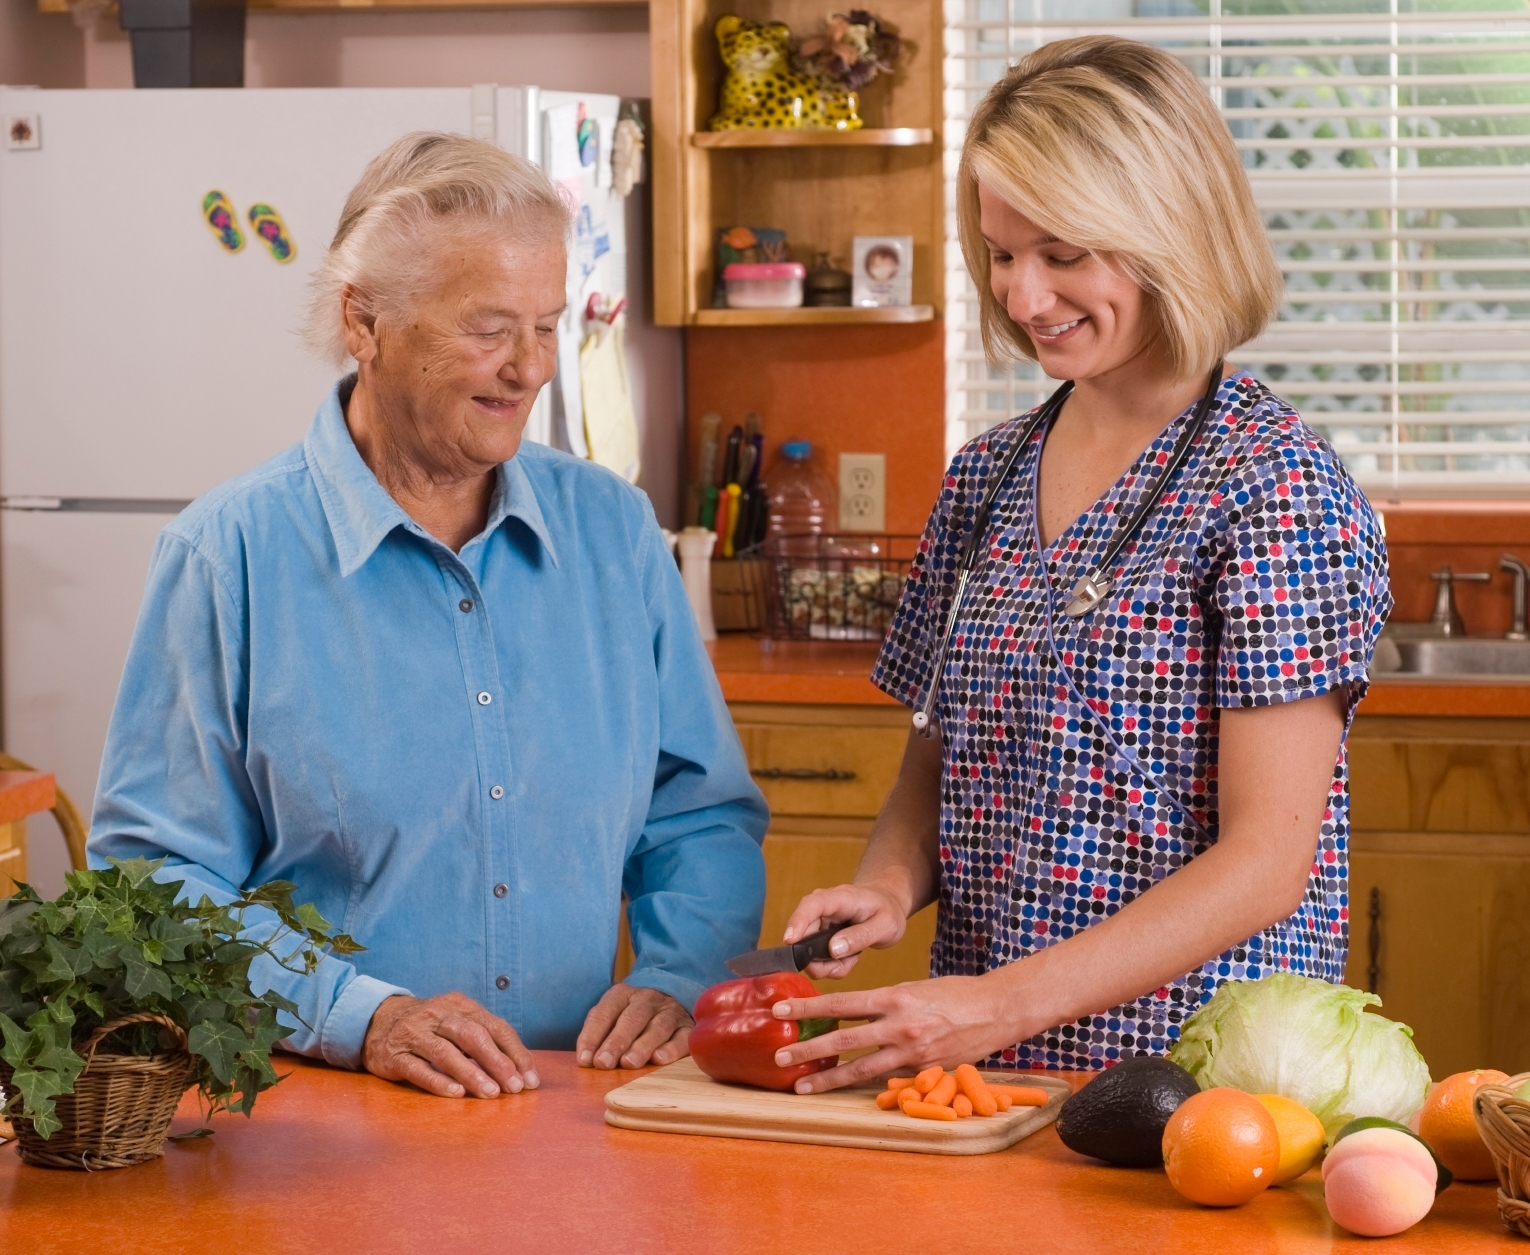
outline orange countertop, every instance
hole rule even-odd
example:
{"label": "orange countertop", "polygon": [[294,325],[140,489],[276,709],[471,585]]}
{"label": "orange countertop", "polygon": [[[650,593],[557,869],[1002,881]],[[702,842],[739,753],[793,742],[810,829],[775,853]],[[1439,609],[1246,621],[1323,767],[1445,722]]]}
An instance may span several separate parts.
{"label": "orange countertop", "polygon": [[708,647],[725,699],[731,702],[897,706],[897,702],[873,686],[868,679],[880,647],[880,642],[765,641],[742,633],[727,633]]}
{"label": "orange countertop", "polygon": [[1437,678],[1415,677],[1401,679],[1388,675],[1374,678],[1357,711],[1358,715],[1427,715],[1469,717],[1530,717],[1530,680],[1497,676]]}
{"label": "orange countertop", "polygon": [[[832,1251],[846,1255],[938,1251],[950,1255],[1020,1251],[1149,1255],[1304,1255],[1308,1252],[1377,1252],[1376,1242],[1336,1233],[1326,1214],[1316,1173],[1234,1210],[1206,1210],[1178,1198],[1160,1171],[1108,1169],[1067,1152],[1049,1127],[1007,1151],[979,1157],[946,1157],[623,1131],[603,1124],[603,1094],[637,1075],[576,1069],[568,1052],[539,1052],[540,1091],[488,1101],[437,1099],[401,1086],[303,1061],[281,1060],[288,1079],[259,1099],[252,1118],[218,1116],[215,1137],[168,1145],[164,1158],[130,1169],[85,1173],[28,1167],[0,1148],[0,1249],[31,1255],[319,1252],[332,1255],[502,1252],[751,1255]],[[1385,1243],[1387,1255],[1524,1255],[1528,1247],[1501,1227],[1491,1185],[1453,1185],[1419,1226]],[[187,1099],[175,1130],[195,1128],[195,1106]]]}
{"label": "orange countertop", "polygon": [[[894,706],[899,703],[874,687],[868,678],[879,649],[878,643],[859,643],[760,640],[745,634],[729,633],[708,647],[726,700],[733,702]],[[1502,677],[1400,678],[1388,676],[1375,678],[1357,712],[1362,715],[1428,715],[1470,717],[1530,717],[1530,679],[1506,679]]]}

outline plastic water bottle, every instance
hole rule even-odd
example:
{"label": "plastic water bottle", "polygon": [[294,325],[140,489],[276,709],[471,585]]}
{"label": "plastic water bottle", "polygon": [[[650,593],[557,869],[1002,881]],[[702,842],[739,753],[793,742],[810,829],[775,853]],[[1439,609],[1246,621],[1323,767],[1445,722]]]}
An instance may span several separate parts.
{"label": "plastic water bottle", "polygon": [[[777,459],[768,477],[769,501],[767,536],[817,536],[832,532],[837,526],[837,495],[834,485],[812,460],[812,444],[807,441],[791,441],[782,445]],[[810,552],[817,552],[815,543]]]}

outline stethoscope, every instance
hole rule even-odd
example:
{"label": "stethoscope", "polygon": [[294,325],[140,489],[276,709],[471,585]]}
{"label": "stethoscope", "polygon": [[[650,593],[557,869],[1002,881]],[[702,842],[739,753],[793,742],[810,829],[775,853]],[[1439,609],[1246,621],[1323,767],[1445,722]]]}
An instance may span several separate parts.
{"label": "stethoscope", "polygon": [[[934,709],[951,642],[980,545],[986,534],[995,497],[1039,429],[1049,429],[1073,388],[1072,380],[1062,383],[1030,420],[989,482],[959,555],[957,581],[924,697],[912,718],[914,730],[928,739],[935,733]],[[1118,555],[1141,527],[1189,457],[1213,407],[1223,376],[1223,365],[1219,362],[1212,372],[1206,390],[1192,418],[1179,437],[1155,488],[1145,493],[1125,527],[1119,530],[1092,571],[1077,580],[1062,614],[1076,620],[1092,611],[1112,590],[1114,581],[1110,573]],[[1054,658],[1059,656],[1052,634],[1053,604],[1051,586],[1045,582],[1046,563],[1042,554],[1038,522],[1033,534],[1045,586],[1044,602],[1046,629]],[[1083,701],[1065,668],[1064,676],[1077,701]]]}

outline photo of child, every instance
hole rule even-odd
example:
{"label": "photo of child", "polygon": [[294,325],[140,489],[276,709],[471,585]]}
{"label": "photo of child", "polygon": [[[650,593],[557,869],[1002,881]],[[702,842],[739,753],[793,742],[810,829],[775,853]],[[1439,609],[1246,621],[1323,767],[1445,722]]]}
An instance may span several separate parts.
{"label": "photo of child", "polygon": [[886,245],[876,245],[867,251],[864,266],[866,273],[875,283],[889,283],[899,272],[901,260],[899,253],[894,247]]}
{"label": "photo of child", "polygon": [[912,273],[913,245],[911,236],[855,236],[853,243],[853,279],[852,302],[857,308],[907,306],[912,303]]}

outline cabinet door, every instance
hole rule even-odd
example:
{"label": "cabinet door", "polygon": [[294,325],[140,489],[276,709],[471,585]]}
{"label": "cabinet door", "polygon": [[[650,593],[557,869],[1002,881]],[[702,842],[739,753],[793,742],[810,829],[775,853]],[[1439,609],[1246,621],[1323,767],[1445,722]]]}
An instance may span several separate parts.
{"label": "cabinet door", "polygon": [[[767,892],[761,934],[761,946],[780,944],[785,925],[801,898],[816,888],[830,887],[852,881],[866,844],[865,838],[852,836],[799,834],[781,835],[769,834],[764,843],[767,878]],[[851,974],[843,979],[816,982],[822,991],[859,990],[928,978],[929,956],[935,925],[935,908],[933,904],[911,917],[902,940],[887,950],[872,949],[862,954]]]}
{"label": "cabinet door", "polygon": [[895,781],[908,735],[907,727],[754,723],[740,720],[737,726],[752,774],[767,799],[773,815],[870,818],[876,815]]}
{"label": "cabinet door", "polygon": [[1530,853],[1520,851],[1529,842],[1519,837],[1481,838],[1459,833],[1444,849],[1440,838],[1403,834],[1358,834],[1351,860],[1350,953],[1345,983],[1370,989],[1374,937],[1375,992],[1383,999],[1383,1013],[1412,1027],[1417,1044],[1436,1079],[1476,1067],[1495,1067],[1512,1074],[1530,1068]]}

